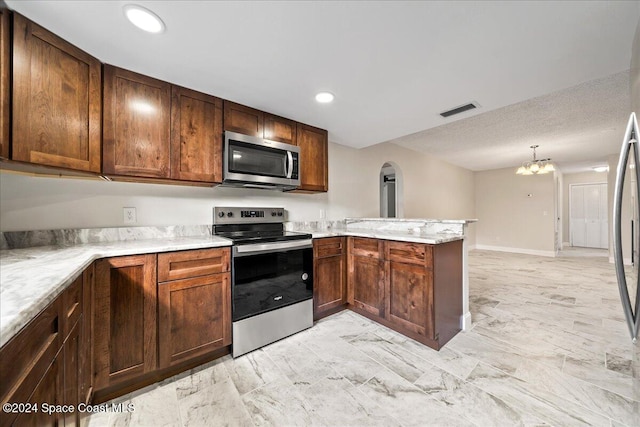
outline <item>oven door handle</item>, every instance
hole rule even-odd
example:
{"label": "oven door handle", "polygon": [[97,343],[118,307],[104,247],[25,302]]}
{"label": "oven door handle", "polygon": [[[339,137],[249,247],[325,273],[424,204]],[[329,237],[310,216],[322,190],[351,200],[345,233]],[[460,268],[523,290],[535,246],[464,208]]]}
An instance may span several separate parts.
{"label": "oven door handle", "polygon": [[278,242],[258,244],[251,244],[236,246],[233,247],[233,255],[236,257],[240,257],[264,253],[280,252],[295,249],[304,249],[313,247],[311,239],[306,239],[304,240],[300,240],[284,242]]}

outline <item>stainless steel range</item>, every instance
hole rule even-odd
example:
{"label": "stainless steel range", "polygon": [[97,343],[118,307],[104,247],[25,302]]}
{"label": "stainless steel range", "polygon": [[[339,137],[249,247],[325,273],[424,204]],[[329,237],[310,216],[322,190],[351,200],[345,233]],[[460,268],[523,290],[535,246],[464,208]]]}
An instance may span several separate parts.
{"label": "stainless steel range", "polygon": [[238,356],[313,326],[313,259],[311,234],[284,231],[285,210],[280,208],[214,207],[213,234],[233,240],[232,261],[232,300],[233,358]]}

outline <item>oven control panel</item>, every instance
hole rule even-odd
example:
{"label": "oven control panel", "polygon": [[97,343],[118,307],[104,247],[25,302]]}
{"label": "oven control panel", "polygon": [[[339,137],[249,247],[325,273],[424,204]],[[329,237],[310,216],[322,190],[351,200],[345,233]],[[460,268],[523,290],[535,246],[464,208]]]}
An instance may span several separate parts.
{"label": "oven control panel", "polygon": [[285,221],[285,208],[258,208],[236,207],[215,207],[213,214],[213,224],[231,224],[254,223],[277,223]]}

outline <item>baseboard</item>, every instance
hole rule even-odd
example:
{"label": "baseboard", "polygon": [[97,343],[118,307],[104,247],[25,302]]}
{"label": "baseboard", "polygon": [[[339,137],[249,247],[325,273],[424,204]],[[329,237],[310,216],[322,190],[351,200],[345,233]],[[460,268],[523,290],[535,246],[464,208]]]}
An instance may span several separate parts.
{"label": "baseboard", "polygon": [[475,249],[484,250],[496,251],[503,252],[507,252],[523,254],[539,256],[551,257],[555,257],[556,255],[555,251],[547,251],[535,250],[520,248],[502,247],[498,246],[482,245],[475,245]]}
{"label": "baseboard", "polygon": [[460,326],[463,331],[467,331],[471,329],[472,323],[471,313],[467,311],[460,319],[461,324]]}
{"label": "baseboard", "polygon": [[477,249],[476,244],[472,244],[474,245],[469,245],[468,247],[468,251],[469,250]]}
{"label": "baseboard", "polygon": [[[632,265],[632,260],[629,258],[624,258],[623,261],[624,265]],[[614,257],[609,257],[609,263],[615,263]]]}

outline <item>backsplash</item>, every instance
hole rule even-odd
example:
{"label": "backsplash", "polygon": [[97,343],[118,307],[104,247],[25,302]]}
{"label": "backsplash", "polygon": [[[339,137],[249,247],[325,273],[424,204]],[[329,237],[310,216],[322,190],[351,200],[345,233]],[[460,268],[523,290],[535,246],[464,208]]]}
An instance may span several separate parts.
{"label": "backsplash", "polygon": [[63,246],[87,243],[93,243],[137,240],[212,235],[212,230],[210,225],[192,226],[162,226],[140,227],[95,228],[85,229],[72,229],[44,230],[9,232],[0,233],[0,249],[18,249],[41,246]]}
{"label": "backsplash", "polygon": [[288,231],[315,232],[323,231],[340,230],[345,230],[345,220],[333,221],[321,220],[319,221],[291,221],[285,222],[285,229]]}
{"label": "backsplash", "polygon": [[478,221],[474,219],[464,220],[446,220],[422,219],[385,218],[348,218],[344,221],[346,230],[373,230],[393,232],[406,232],[418,235],[437,235],[442,234],[461,235],[465,235],[465,225],[468,223]]}

